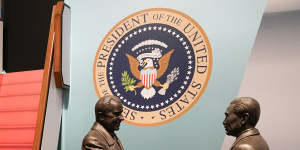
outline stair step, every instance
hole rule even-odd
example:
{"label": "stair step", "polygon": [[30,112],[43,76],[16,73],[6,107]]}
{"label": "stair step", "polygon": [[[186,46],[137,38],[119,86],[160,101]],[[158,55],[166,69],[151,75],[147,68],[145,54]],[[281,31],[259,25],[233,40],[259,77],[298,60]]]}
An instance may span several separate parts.
{"label": "stair step", "polygon": [[0,150],[32,150],[32,146],[28,147],[29,146],[21,147],[9,147],[11,148],[6,147],[2,148],[0,144]]}
{"label": "stair step", "polygon": [[4,126],[13,125],[18,126],[27,125],[31,125],[36,123],[37,115],[37,110],[35,111],[29,111],[5,112],[0,112],[0,126]]}
{"label": "stair step", "polygon": [[35,128],[23,128],[25,129],[19,128],[21,129],[0,129],[0,145],[3,144],[16,144],[20,143],[21,144],[25,144],[25,143],[29,145],[29,144],[33,144],[34,138],[34,134]]}
{"label": "stair step", "polygon": [[17,84],[1,85],[0,88],[0,96],[14,96],[29,95],[33,95],[40,94],[42,83],[40,82],[36,82],[38,83],[31,83]]}
{"label": "stair step", "polygon": [[0,97],[0,112],[7,111],[15,111],[32,110],[37,110],[38,108],[40,96],[39,94],[35,94],[37,95],[32,95],[18,96],[14,96]]}
{"label": "stair step", "polygon": [[31,128],[35,128],[36,127],[35,124],[30,124],[32,125],[0,125],[0,130],[3,129],[22,129]]}
{"label": "stair step", "polygon": [[8,146],[2,147],[0,144],[0,150],[32,150],[32,146],[25,146],[27,145],[20,147],[16,147],[10,146],[12,147],[6,147]]}
{"label": "stair step", "polygon": [[0,85],[20,84],[34,82],[42,82],[43,74],[43,70],[35,70],[31,71],[17,72],[12,73],[2,74],[2,77],[0,77]]}
{"label": "stair step", "polygon": [[23,144],[15,143],[13,144],[0,144],[0,150],[32,150],[32,148],[33,144]]}
{"label": "stair step", "polygon": [[37,117],[37,112],[39,103],[41,87],[42,87],[43,70],[35,70],[33,71],[16,72],[14,73],[0,74],[0,150],[32,150],[33,143]]}

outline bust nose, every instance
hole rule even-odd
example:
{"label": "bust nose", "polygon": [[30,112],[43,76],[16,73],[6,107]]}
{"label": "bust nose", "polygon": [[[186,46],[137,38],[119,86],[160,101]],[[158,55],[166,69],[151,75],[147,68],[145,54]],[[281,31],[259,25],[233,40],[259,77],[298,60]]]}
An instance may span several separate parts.
{"label": "bust nose", "polygon": [[223,122],[223,125],[226,126],[227,124],[226,117]]}

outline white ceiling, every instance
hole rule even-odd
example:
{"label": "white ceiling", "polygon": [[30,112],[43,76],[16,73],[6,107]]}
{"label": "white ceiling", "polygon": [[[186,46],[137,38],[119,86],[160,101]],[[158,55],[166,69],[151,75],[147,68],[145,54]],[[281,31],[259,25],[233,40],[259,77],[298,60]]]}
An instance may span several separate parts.
{"label": "white ceiling", "polygon": [[265,9],[265,13],[282,12],[287,11],[300,10],[300,0],[269,0],[267,5]]}

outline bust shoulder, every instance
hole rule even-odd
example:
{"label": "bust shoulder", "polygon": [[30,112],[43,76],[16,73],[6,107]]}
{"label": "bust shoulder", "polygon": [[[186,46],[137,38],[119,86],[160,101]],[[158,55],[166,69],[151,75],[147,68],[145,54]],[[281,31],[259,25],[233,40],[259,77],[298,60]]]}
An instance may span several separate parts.
{"label": "bust shoulder", "polygon": [[88,132],[88,133],[84,138],[82,144],[82,150],[87,150],[95,148],[102,149],[107,149],[108,147],[108,145],[106,141],[106,138],[100,133],[101,131],[93,129]]}
{"label": "bust shoulder", "polygon": [[233,150],[255,150],[255,149],[252,145],[248,144],[239,144],[241,145],[237,145]]}

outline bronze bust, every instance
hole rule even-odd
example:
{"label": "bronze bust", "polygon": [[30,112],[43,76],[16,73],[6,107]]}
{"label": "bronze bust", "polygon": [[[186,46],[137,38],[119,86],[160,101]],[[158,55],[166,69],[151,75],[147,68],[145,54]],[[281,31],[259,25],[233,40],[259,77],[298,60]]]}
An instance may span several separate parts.
{"label": "bronze bust", "polygon": [[240,97],[235,99],[234,99],[230,104],[225,113],[225,118],[223,122],[224,127],[226,131],[226,134],[232,136],[236,137],[236,139],[232,146],[230,150],[269,150],[268,144],[266,142],[259,132],[255,127],[259,119],[260,115],[260,107],[258,102],[254,99],[250,97]]}
{"label": "bronze bust", "polygon": [[96,121],[93,125],[91,129],[88,133],[84,138],[82,144],[82,150],[123,150],[123,147],[120,141],[114,132],[115,131],[119,130],[120,124],[124,119],[122,115],[123,109],[120,99],[114,96],[105,96],[101,98],[100,98],[96,104],[95,105],[95,111]]}

